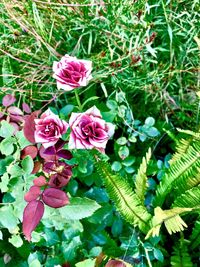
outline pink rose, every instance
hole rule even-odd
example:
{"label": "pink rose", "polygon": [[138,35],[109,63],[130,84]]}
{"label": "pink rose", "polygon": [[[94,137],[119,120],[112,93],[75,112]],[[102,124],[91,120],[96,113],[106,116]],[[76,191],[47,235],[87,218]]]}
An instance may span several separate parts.
{"label": "pink rose", "polygon": [[68,55],[64,55],[59,62],[55,61],[53,64],[53,69],[54,73],[53,76],[57,81],[57,88],[59,89],[63,89],[67,91],[73,90],[75,88],[83,86],[86,86],[89,80],[92,79],[91,73],[92,67],[92,62],[87,60],[80,60],[75,57],[72,57]]}
{"label": "pink rose", "polygon": [[35,142],[38,143],[42,143],[45,148],[55,145],[61,136],[67,131],[68,127],[68,123],[62,120],[60,120],[58,116],[53,113],[49,109],[41,115],[40,119],[34,119],[35,123],[35,130],[34,134]]}
{"label": "pink rose", "polygon": [[94,106],[93,107],[89,109],[84,113],[72,113],[72,114],[69,121],[69,125],[71,129],[70,137],[69,142],[68,144],[70,149],[92,149],[94,148],[100,151],[100,152],[104,152],[108,139],[113,135],[114,131],[114,125],[110,123],[106,123],[102,118],[100,111]]}

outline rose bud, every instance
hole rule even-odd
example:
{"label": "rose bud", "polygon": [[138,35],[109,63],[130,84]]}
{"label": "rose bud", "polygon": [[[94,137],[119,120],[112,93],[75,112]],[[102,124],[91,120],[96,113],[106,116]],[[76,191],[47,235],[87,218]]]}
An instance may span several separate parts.
{"label": "rose bud", "polygon": [[85,112],[83,113],[72,113],[72,114],[69,121],[69,125],[71,129],[71,132],[69,141],[68,145],[70,149],[92,149],[94,148],[100,151],[100,152],[104,152],[108,139],[113,135],[114,131],[114,125],[110,123],[106,123],[102,118],[100,111],[95,106],[92,107]]}
{"label": "rose bud", "polygon": [[83,86],[86,86],[89,80],[92,79],[91,73],[92,67],[92,62],[87,60],[80,60],[75,57],[70,56],[68,55],[64,55],[59,62],[55,61],[53,64],[53,69],[54,75],[53,73],[53,78],[55,78],[57,82],[57,88],[60,89],[64,89],[65,91],[69,91],[74,89],[75,88]]}
{"label": "rose bud", "polygon": [[41,115],[40,119],[35,119],[35,133],[34,135],[36,143],[42,143],[42,145],[46,148],[55,145],[56,143],[67,130],[68,128],[68,123],[64,121],[59,119],[60,118],[48,109],[46,112]]}

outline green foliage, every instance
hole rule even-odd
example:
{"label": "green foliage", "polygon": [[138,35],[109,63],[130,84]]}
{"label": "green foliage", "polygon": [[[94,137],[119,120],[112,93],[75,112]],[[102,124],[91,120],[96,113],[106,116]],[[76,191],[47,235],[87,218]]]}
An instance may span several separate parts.
{"label": "green foliage", "polygon": [[100,208],[100,204],[99,206],[95,201],[85,198],[75,197],[76,198],[71,198],[70,203],[70,204],[66,206],[61,209],[60,210],[61,217],[66,219],[69,220],[79,220],[83,218],[91,216],[96,210]]}
{"label": "green foliage", "polygon": [[176,193],[180,195],[180,194],[186,192],[184,191],[191,188],[194,186],[198,185],[200,181],[199,178],[199,171],[200,163],[199,152],[200,146],[197,142],[193,142],[188,148],[186,153],[181,154],[181,156],[177,161],[172,164],[169,170],[165,175],[162,180],[157,189],[154,205],[162,205],[168,193],[172,190],[172,189],[174,185],[175,189]]}
{"label": "green foliage", "polygon": [[127,221],[133,225],[138,225],[140,229],[144,232],[146,232],[148,228],[148,221],[150,220],[151,216],[141,202],[139,198],[131,189],[129,184],[124,178],[117,174],[112,172],[111,168],[108,163],[98,159],[97,160],[96,164],[98,173],[102,178],[109,196],[115,203],[118,210],[121,214]]}
{"label": "green foliage", "polygon": [[192,233],[190,237],[190,247],[191,251],[198,247],[200,244],[200,219],[198,218],[195,223],[194,228],[193,227]]}
{"label": "green foliage", "polygon": [[152,219],[152,223],[153,227],[148,233],[146,237],[146,239],[147,239],[152,236],[158,236],[159,234],[162,223],[164,223],[166,228],[169,233],[170,234],[182,231],[184,230],[184,227],[187,227],[186,223],[181,219],[180,214],[192,211],[192,209],[188,208],[175,208],[168,210],[163,210],[159,207],[156,207],[154,211],[155,214],[153,218]]}
{"label": "green foliage", "polygon": [[137,174],[135,180],[135,192],[137,196],[138,196],[141,201],[141,203],[144,203],[145,198],[145,194],[147,189],[148,184],[147,183],[147,179],[148,179],[146,174],[147,170],[147,166],[151,156],[151,149],[149,149],[145,156],[142,160],[142,162],[140,166]]}
{"label": "green foliage", "polygon": [[190,253],[189,255],[188,248],[188,241],[181,238],[177,244],[173,247],[173,255],[171,257],[171,266],[180,267],[190,267],[194,266],[191,260]]}

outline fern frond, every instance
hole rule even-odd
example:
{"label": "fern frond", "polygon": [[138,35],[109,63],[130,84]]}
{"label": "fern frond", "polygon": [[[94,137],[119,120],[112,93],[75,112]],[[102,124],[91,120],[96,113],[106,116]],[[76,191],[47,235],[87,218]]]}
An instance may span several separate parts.
{"label": "fern frond", "polygon": [[200,140],[200,133],[199,132],[195,132],[190,130],[185,130],[178,128],[177,129],[178,131],[182,133],[184,133],[193,137],[194,139],[199,140]]}
{"label": "fern frond", "polygon": [[139,198],[143,204],[144,206],[145,195],[147,188],[147,174],[146,176],[147,166],[149,161],[151,157],[151,148],[149,148],[148,152],[147,152],[145,157],[143,157],[142,162],[139,168],[138,172],[136,176],[135,183],[136,189],[135,187],[135,192],[136,194]]}
{"label": "fern frond", "polygon": [[188,190],[184,193],[179,196],[175,199],[173,204],[172,207],[183,207],[187,208],[200,209],[200,186],[196,187],[195,187]]}
{"label": "fern frond", "polygon": [[193,140],[193,138],[189,138],[191,139],[180,139],[178,144],[176,146],[176,151],[173,156],[169,162],[170,166],[175,163],[176,163],[176,161],[180,159],[183,155],[187,153],[187,151],[191,144]]}
{"label": "fern frond", "polygon": [[118,174],[112,172],[111,167],[108,163],[97,159],[96,165],[98,174],[102,179],[104,183],[107,192],[110,198],[114,203],[117,209],[122,216],[131,224],[135,226],[139,226],[140,230],[145,233],[149,230],[149,226],[148,222],[151,218],[151,216],[148,212],[146,208],[142,205],[140,200],[136,194],[134,193],[129,184],[125,179]]}
{"label": "fern frond", "polygon": [[147,235],[145,238],[147,239],[152,236],[158,236],[160,231],[161,226],[164,222],[164,224],[166,228],[169,233],[170,234],[182,231],[184,230],[184,227],[187,227],[186,223],[183,221],[179,215],[183,213],[189,212],[193,209],[187,208],[175,208],[168,210],[163,210],[159,207],[156,207],[154,211],[154,216],[152,219],[152,224],[153,226],[147,234]]}
{"label": "fern frond", "polygon": [[[176,195],[180,195],[184,192],[194,187],[196,187],[200,185],[200,168],[196,166],[193,171],[193,175],[191,171],[191,174],[188,178],[187,175],[183,175],[178,178],[180,179],[178,179],[173,182],[173,186],[174,194]],[[196,173],[194,173],[195,170]]]}
{"label": "fern frond", "polygon": [[167,194],[171,191],[172,187],[176,187],[174,188],[177,189],[177,194],[180,194],[189,189],[199,184],[200,182],[200,178],[198,174],[199,173],[200,165],[200,144],[196,142],[192,142],[194,143],[188,147],[187,153],[184,153],[181,158],[171,165],[167,172],[164,176],[162,180],[157,188],[156,195],[154,202],[155,205],[160,206],[162,205],[164,201]]}
{"label": "fern frond", "polygon": [[188,251],[188,246],[189,242],[188,241],[181,238],[179,242],[173,248],[173,255],[171,257],[171,266],[176,267],[192,267],[194,266],[191,260],[191,258]]}
{"label": "fern frond", "polygon": [[190,241],[190,249],[192,250],[198,247],[199,245],[200,247],[200,216],[199,218],[196,222],[193,228],[193,229],[192,233],[189,239]]}

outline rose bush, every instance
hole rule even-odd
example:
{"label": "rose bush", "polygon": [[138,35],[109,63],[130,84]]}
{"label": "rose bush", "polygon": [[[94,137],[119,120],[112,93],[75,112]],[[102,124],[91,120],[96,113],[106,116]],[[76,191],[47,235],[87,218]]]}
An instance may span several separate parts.
{"label": "rose bush", "polygon": [[36,144],[37,143],[42,143],[42,145],[46,148],[52,146],[57,143],[57,142],[62,135],[67,132],[68,127],[68,123],[62,120],[60,120],[58,116],[53,113],[49,109],[41,115],[40,119],[35,119],[35,131],[34,135]]}
{"label": "rose bush", "polygon": [[77,87],[86,86],[88,82],[92,78],[91,74],[92,66],[92,62],[87,60],[80,60],[75,57],[70,56],[68,55],[64,55],[59,62],[55,61],[53,64],[53,72],[54,70],[53,78],[55,78],[57,82],[57,88],[59,89],[63,89],[67,91],[70,91]]}
{"label": "rose bush", "polygon": [[100,111],[95,106],[92,107],[85,112],[83,113],[72,113],[71,118],[70,116],[69,124],[71,131],[70,135],[69,144],[68,145],[70,149],[92,149],[94,148],[100,151],[100,152],[104,152],[108,139],[113,135],[114,131],[114,125],[110,123],[105,122],[102,118]]}

